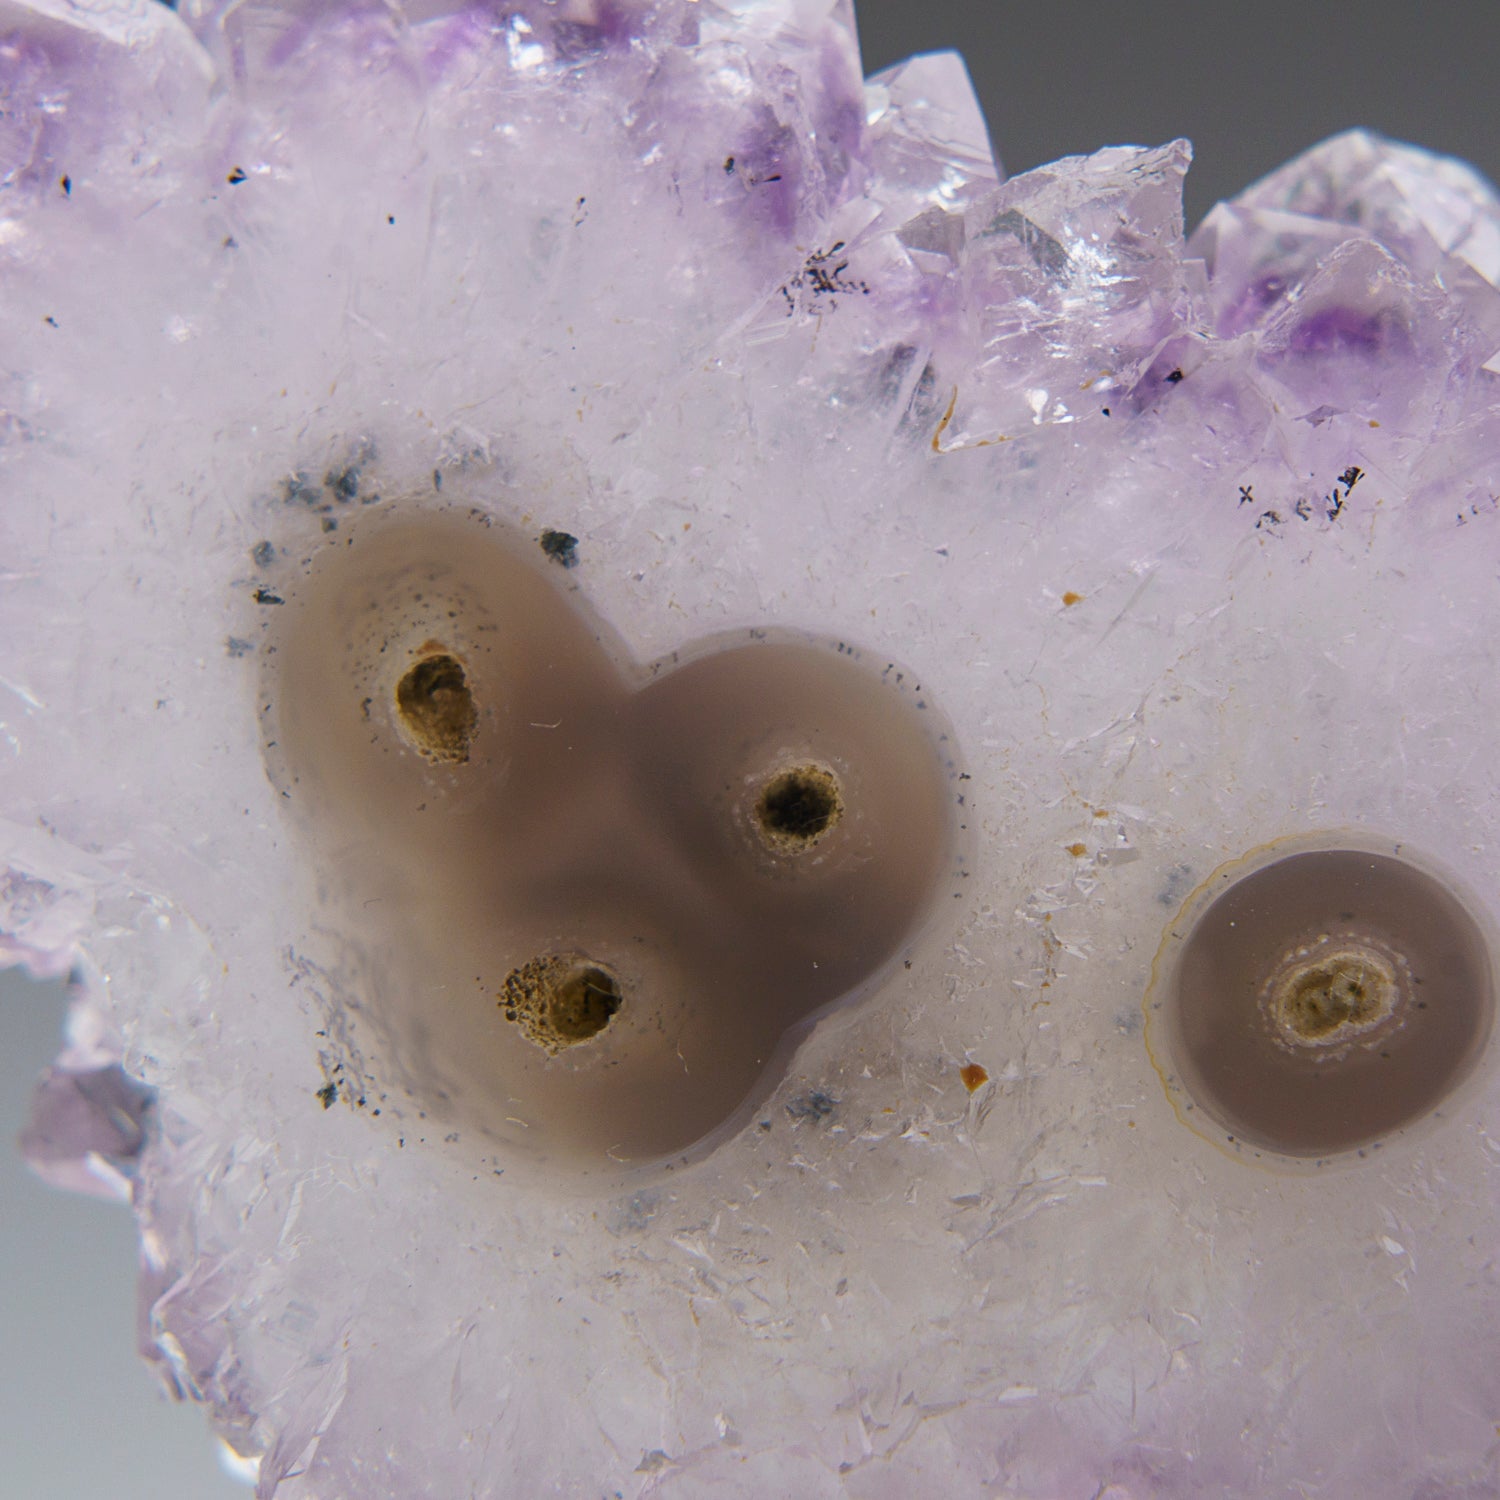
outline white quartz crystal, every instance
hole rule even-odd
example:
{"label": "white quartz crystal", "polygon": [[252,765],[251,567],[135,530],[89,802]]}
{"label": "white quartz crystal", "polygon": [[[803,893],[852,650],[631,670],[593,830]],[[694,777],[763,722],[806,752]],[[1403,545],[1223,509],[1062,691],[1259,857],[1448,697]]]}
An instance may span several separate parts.
{"label": "white quartz crystal", "polygon": [[[29,1153],[57,1181],[128,1192],[141,1227],[148,1350],[281,1500],[556,1496],[1205,1500],[1209,1497],[1480,1497],[1500,1487],[1500,1080],[1488,1066],[1427,1125],[1352,1160],[1272,1170],[1180,1121],[1142,1040],[1153,958],[1183,899],[1218,866],[1279,837],[1350,828],[1418,850],[1486,904],[1500,887],[1499,717],[1500,204],[1468,168],[1360,133],[1329,141],[1181,233],[1186,144],[1106,150],[1003,181],[959,60],[926,56],[862,82],[849,0],[577,0],[381,5],[8,0],[0,26],[0,959],[79,980],[69,1047],[40,1093]],[[642,663],[743,626],[804,629],[904,663],[953,726],[964,769],[965,870],[908,960],[819,1024],[742,1130],[701,1160],[606,1188],[539,1182],[411,1099],[363,1014],[369,955],[336,913],[298,811],[266,776],[260,720],[274,592],[254,549],[310,554],[378,511],[456,504],[579,538],[567,581]]]}

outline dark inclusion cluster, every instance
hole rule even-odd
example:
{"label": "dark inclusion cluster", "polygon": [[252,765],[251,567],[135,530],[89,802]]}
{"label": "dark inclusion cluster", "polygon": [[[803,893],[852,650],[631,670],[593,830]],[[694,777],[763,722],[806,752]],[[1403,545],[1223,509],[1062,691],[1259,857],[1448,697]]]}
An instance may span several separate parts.
{"label": "dark inclusion cluster", "polygon": [[751,633],[639,670],[581,608],[557,562],[572,562],[576,538],[553,532],[524,545],[475,518],[433,514],[342,529],[298,575],[274,580],[281,597],[265,699],[271,773],[318,841],[373,975],[359,986],[388,1050],[387,1075],[402,1078],[422,1105],[542,1160],[585,1167],[664,1159],[715,1136],[774,1087],[798,1033],[824,1008],[858,992],[911,943],[959,859],[953,750],[938,715],[897,671],[866,668],[845,644]]}

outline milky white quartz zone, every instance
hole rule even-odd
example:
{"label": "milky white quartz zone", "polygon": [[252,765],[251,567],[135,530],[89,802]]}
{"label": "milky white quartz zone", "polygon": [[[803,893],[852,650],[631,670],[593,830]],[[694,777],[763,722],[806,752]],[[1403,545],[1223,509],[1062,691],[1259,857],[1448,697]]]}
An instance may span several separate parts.
{"label": "milky white quartz zone", "polygon": [[[1273,1173],[1183,1127],[1141,1038],[1153,954],[1183,899],[1220,864],[1274,838],[1342,827],[1409,843],[1485,900],[1500,888],[1498,725],[1500,205],[1468,168],[1358,133],[1334,139],[1181,235],[1186,145],[1111,149],[1003,182],[960,61],[938,54],[862,82],[850,7],[835,0],[472,8],[74,5],[0,7],[0,957],[81,982],[62,1079],[118,1065],[157,1094],[138,1153],[49,1160],[54,1175],[128,1190],[141,1224],[149,1352],[283,1500],[532,1495],[890,1497],[1480,1496],[1500,1485],[1500,1083],[1489,1066],[1440,1120],[1351,1164]],[[287,490],[355,464],[360,493],[329,513],[347,533],[365,510],[477,505],[527,536],[555,526],[580,538],[572,585],[642,661],[749,624],[807,629],[909,667],[954,727],[965,771],[968,865],[911,962],[816,1030],[753,1123],[698,1164],[605,1193],[546,1193],[426,1117],[379,1068],[359,1011],[362,961],[262,766],[260,541],[299,556],[325,544],[319,516]]]}

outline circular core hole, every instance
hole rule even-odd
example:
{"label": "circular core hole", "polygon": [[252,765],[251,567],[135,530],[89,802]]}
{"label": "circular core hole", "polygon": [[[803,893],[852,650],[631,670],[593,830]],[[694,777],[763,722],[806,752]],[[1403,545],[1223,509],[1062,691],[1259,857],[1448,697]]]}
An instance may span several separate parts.
{"label": "circular core hole", "polygon": [[453,655],[437,650],[414,663],[399,680],[395,693],[398,721],[407,739],[419,752],[434,762],[453,764],[466,763],[477,722],[477,713],[462,665]]}
{"label": "circular core hole", "polygon": [[498,999],[507,1020],[515,1022],[529,1039],[553,1054],[567,1047],[588,1041],[603,1031],[624,1001],[618,978],[602,966],[578,955],[546,956],[532,959],[509,973]]}
{"label": "circular core hole", "polygon": [[1494,1013],[1494,986],[1488,942],[1473,915],[1448,888],[1426,870],[1388,854],[1345,848],[1283,850],[1256,864],[1218,872],[1189,902],[1163,945],[1148,1006],[1148,1044],[1175,1104],[1189,1123],[1212,1121],[1229,1140],[1290,1157],[1321,1157],[1368,1145],[1429,1115],[1473,1070],[1488,1038]]}
{"label": "circular core hole", "polygon": [[828,767],[810,763],[779,771],[762,788],[755,807],[755,823],[765,841],[776,853],[796,853],[811,847],[837,824],[843,809],[841,789],[837,778]]}

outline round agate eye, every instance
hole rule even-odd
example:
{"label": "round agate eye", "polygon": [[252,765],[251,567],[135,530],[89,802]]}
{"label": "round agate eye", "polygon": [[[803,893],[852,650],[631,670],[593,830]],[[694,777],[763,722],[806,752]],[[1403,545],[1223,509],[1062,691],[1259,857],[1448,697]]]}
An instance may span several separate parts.
{"label": "round agate eye", "polygon": [[1432,1114],[1475,1069],[1492,1028],[1495,1000],[1490,946],[1475,915],[1448,884],[1392,847],[1277,847],[1219,871],[1190,899],[1162,945],[1148,1008],[1148,1044],[1175,1104],[1189,1123],[1238,1145],[1293,1158],[1322,1158],[1375,1144]]}
{"label": "round agate eye", "polygon": [[763,977],[765,1010],[785,1013],[784,1025],[855,989],[909,941],[954,859],[952,741],[935,708],[894,670],[865,665],[848,645],[786,638],[720,646],[659,675],[638,693],[629,730],[636,746],[638,799],[686,863],[695,887],[731,911],[751,966]]}

